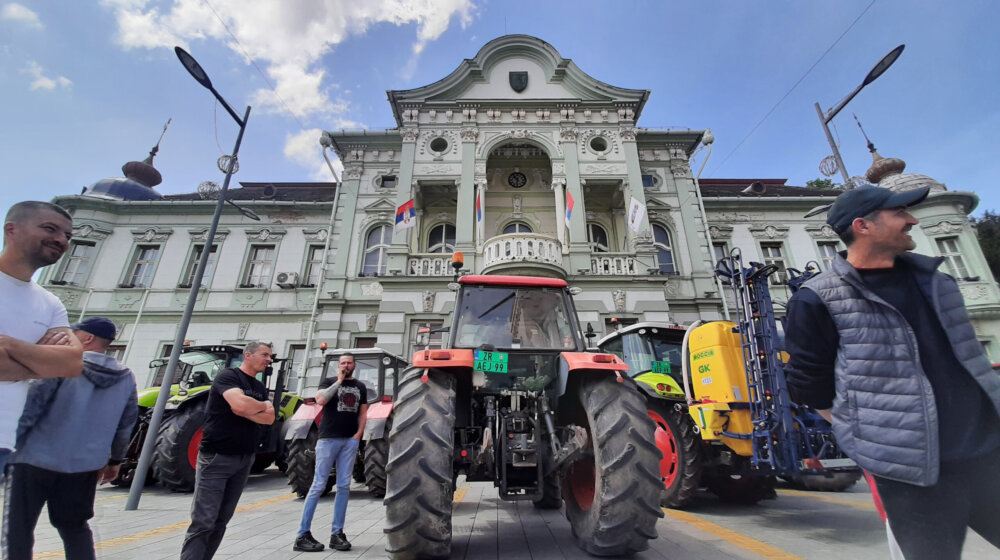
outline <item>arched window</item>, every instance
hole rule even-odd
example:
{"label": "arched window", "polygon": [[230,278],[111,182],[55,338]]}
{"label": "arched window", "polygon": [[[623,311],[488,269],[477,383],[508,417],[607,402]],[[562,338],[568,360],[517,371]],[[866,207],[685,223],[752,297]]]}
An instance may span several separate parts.
{"label": "arched window", "polygon": [[653,224],[652,227],[654,238],[654,245],[657,250],[658,268],[660,274],[672,274],[676,273],[672,253],[672,248],[670,234],[666,228],[657,224]]}
{"label": "arched window", "polygon": [[380,225],[370,230],[366,238],[363,265],[361,273],[362,276],[375,276],[384,275],[386,271],[387,259],[387,250],[391,242],[392,236],[392,229],[387,225]]}
{"label": "arched window", "polygon": [[450,253],[454,251],[456,231],[454,226],[450,224],[440,224],[431,228],[428,238],[428,246],[427,251],[430,253]]}
{"label": "arched window", "polygon": [[532,233],[532,228],[528,224],[521,222],[513,222],[504,227],[502,234],[524,233]]}
{"label": "arched window", "polygon": [[587,239],[592,252],[609,252],[609,241],[607,232],[602,226],[596,223],[588,223],[587,228]]}

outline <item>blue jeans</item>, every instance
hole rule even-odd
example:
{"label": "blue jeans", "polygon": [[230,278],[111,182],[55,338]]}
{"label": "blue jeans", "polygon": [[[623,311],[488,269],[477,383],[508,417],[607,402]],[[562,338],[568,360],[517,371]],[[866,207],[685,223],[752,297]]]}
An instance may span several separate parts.
{"label": "blue jeans", "polygon": [[326,488],[327,481],[332,468],[336,463],[337,486],[331,534],[340,533],[344,527],[354,464],[360,440],[352,438],[322,438],[317,441],[315,453],[316,458],[313,482],[306,497],[299,530],[297,536],[301,536],[310,530],[317,503]]}

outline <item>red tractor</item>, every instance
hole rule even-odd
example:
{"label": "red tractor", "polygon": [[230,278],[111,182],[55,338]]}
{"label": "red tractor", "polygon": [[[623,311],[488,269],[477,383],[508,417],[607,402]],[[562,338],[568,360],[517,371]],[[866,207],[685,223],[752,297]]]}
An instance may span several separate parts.
{"label": "red tractor", "polygon": [[[368,387],[369,398],[365,429],[353,474],[355,481],[365,483],[373,496],[381,498],[385,495],[388,448],[386,421],[392,409],[398,383],[398,373],[407,365],[406,361],[379,348],[337,349],[326,353],[321,381],[336,375],[336,366],[342,353],[354,354],[356,365],[354,376]],[[324,407],[317,404],[313,396],[316,387],[302,394],[306,399],[289,421],[286,434],[287,462],[286,474],[290,485],[299,497],[305,497],[313,481],[315,460],[315,448]],[[331,490],[336,481],[335,475],[331,473],[324,494]]]}
{"label": "red tractor", "polygon": [[468,481],[492,481],[503,500],[532,500],[538,508],[559,508],[565,500],[566,514],[579,547],[597,556],[627,555],[645,549],[657,535],[655,524],[663,515],[658,503],[663,484],[659,474],[660,453],[654,443],[654,425],[646,413],[645,401],[622,361],[612,354],[587,353],[571,295],[565,280],[519,276],[466,275],[452,285],[459,292],[445,348],[418,350],[401,379],[390,422],[386,515],[387,550],[395,560],[449,556],[452,533],[452,501],[458,475],[463,473]]}

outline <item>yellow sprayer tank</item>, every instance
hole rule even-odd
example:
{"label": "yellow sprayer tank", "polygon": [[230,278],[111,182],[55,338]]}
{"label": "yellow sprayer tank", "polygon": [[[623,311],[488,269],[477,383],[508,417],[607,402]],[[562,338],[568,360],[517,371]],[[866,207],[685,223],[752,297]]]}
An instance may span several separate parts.
{"label": "yellow sprayer tank", "polygon": [[723,436],[722,432],[751,435],[752,427],[748,399],[747,379],[739,333],[735,331],[736,324],[725,321],[715,321],[696,327],[691,333],[689,339],[690,373],[695,401],[700,401],[690,406],[689,413],[701,430],[703,440],[720,440],[740,455],[752,456],[752,440]]}

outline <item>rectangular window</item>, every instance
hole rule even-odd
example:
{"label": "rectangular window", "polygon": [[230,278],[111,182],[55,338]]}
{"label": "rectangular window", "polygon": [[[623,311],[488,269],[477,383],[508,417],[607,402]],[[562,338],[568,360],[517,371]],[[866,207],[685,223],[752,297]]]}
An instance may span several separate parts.
{"label": "rectangular window", "polygon": [[392,189],[396,188],[397,184],[397,177],[390,175],[382,175],[380,179],[380,187],[386,189]]}
{"label": "rectangular window", "polygon": [[270,282],[273,269],[273,263],[275,255],[275,245],[251,245],[245,271],[244,280],[241,287],[248,288],[266,288]]}
{"label": "rectangular window", "polygon": [[729,257],[729,251],[726,243],[713,243],[713,247],[714,263],[718,263],[720,261]]}
{"label": "rectangular window", "polygon": [[306,267],[304,275],[304,287],[316,287],[321,281],[323,255],[324,247],[320,245],[311,245],[307,247],[307,254]]}
{"label": "rectangular window", "polygon": [[839,249],[839,244],[836,242],[819,242],[818,247],[820,258],[820,264],[823,271],[831,269],[837,253]]}
{"label": "rectangular window", "polygon": [[419,333],[421,329],[429,329],[433,331],[443,328],[443,321],[439,320],[419,320],[411,322],[411,328],[410,349],[408,354],[412,355],[416,351],[425,349],[441,349],[444,345],[444,340],[445,332],[431,332],[424,334]]}
{"label": "rectangular window", "polygon": [[65,260],[64,268],[58,278],[57,284],[83,285],[87,279],[95,252],[95,243],[90,241],[72,241]]}
{"label": "rectangular window", "polygon": [[763,260],[765,265],[773,264],[777,266],[777,271],[770,276],[771,282],[774,285],[783,284],[787,283],[786,266],[781,243],[761,243],[761,248]]}
{"label": "rectangular window", "polygon": [[939,255],[945,258],[945,262],[948,269],[948,273],[958,280],[961,280],[969,277],[968,271],[959,250],[957,237],[936,238]]}
{"label": "rectangular window", "polygon": [[[199,244],[194,246],[185,270],[181,287],[191,287],[194,281],[194,277],[205,246],[204,244]],[[206,287],[208,286],[216,265],[218,245],[213,244],[209,253],[208,258],[202,280],[201,286]]]}
{"label": "rectangular window", "polygon": [[[605,334],[610,334],[624,327],[635,324],[639,321],[635,318],[626,318],[614,317],[612,318],[605,319]],[[593,339],[587,343],[591,342],[596,343],[598,339]]]}
{"label": "rectangular window", "polygon": [[121,361],[124,357],[126,349],[126,345],[110,345],[105,353],[107,355],[111,357],[117,361],[121,363]]}
{"label": "rectangular window", "polygon": [[305,358],[305,344],[292,344],[289,347],[288,361],[286,379],[286,390],[292,392],[296,390],[297,380],[298,376],[303,373],[306,366],[304,362]]}
{"label": "rectangular window", "polygon": [[374,348],[376,345],[377,337],[362,337],[360,336],[355,338],[354,348]]}
{"label": "rectangular window", "polygon": [[146,288],[151,286],[152,279],[160,249],[159,245],[139,245],[136,249],[135,254],[126,279],[126,287]]}
{"label": "rectangular window", "polygon": [[657,179],[655,175],[651,174],[643,174],[641,177],[643,187],[648,188],[654,187],[657,183]]}

